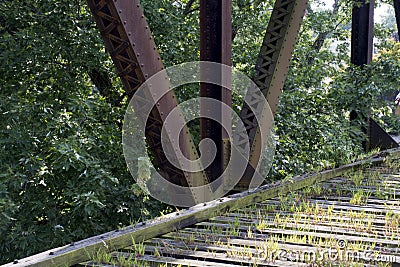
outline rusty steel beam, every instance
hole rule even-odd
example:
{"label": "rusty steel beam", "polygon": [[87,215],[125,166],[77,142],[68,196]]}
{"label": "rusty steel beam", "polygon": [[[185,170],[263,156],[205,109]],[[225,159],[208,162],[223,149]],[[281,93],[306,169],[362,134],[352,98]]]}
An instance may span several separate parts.
{"label": "rusty steel beam", "polygon": [[[232,4],[231,0],[200,0],[200,61],[210,61],[231,66],[232,48]],[[212,119],[204,118],[200,118],[201,139],[209,138],[215,143],[217,148],[216,157],[206,171],[210,181],[214,181],[223,173],[225,164],[227,160],[228,149],[230,144],[229,137],[231,114],[223,114],[222,105],[218,113],[213,115],[222,121],[222,123],[228,126],[228,131],[225,131],[220,123]],[[200,83],[200,96],[214,99],[231,107],[231,91],[218,85],[206,83]],[[206,110],[212,108],[207,106],[206,102],[201,100],[201,114],[207,114]],[[207,70],[201,70],[202,76],[207,76]],[[221,72],[221,79],[229,79],[229,77],[225,77]]]}
{"label": "rusty steel beam", "polygon": [[354,8],[353,6],[352,15],[352,23],[351,46],[351,61],[354,65],[359,66],[363,65],[368,64],[372,61],[373,47],[373,39],[374,17],[374,0],[361,0],[359,5],[358,2]]}
{"label": "rusty steel beam", "polygon": [[[351,51],[351,63],[357,66],[363,66],[371,63],[373,54],[373,40],[374,18],[374,0],[362,0],[361,5],[357,4],[352,11],[352,28]],[[366,125],[362,127],[362,132],[367,135],[367,140],[363,141],[362,144],[364,150],[369,151],[376,148],[387,149],[398,147],[397,142],[382,128],[370,117],[370,114],[359,114],[353,110],[350,114],[350,120],[353,121],[360,117],[365,123]],[[395,0],[394,5],[399,5],[400,1]]]}
{"label": "rusty steel beam", "polygon": [[[132,97],[143,82],[164,68],[159,54],[138,0],[88,0],[87,2],[94,17],[103,39],[107,50],[110,54],[128,96]],[[209,183],[204,172],[192,173],[187,173],[176,167],[168,161],[162,147],[161,140],[161,132],[163,123],[170,111],[177,106],[177,101],[174,94],[171,90],[169,93],[165,94],[153,108],[148,118],[140,118],[146,126],[146,141],[153,153],[155,167],[160,169],[166,179],[175,184],[183,186],[199,186]],[[187,128],[184,128],[180,135],[179,144],[183,154],[189,159],[194,160],[198,158],[197,151],[193,144],[191,137]],[[202,196],[197,196],[193,195],[193,205],[202,201]],[[140,103],[134,103],[134,106],[140,109]]]}
{"label": "rusty steel beam", "polygon": [[276,0],[258,57],[254,81],[258,88],[249,88],[245,99],[248,104],[244,104],[241,111],[240,116],[245,125],[250,143],[250,162],[242,179],[236,187],[236,191],[246,189],[250,186],[250,180],[255,170],[259,168],[257,165],[262,152],[262,138],[260,134],[259,124],[253,111],[261,114],[264,107],[264,99],[266,98],[273,115],[276,113],[285,80],[294,48],[308,1],[306,0]]}
{"label": "rusty steel beam", "polygon": [[[354,5],[352,12],[352,21],[351,44],[351,63],[357,66],[362,66],[368,64],[372,61],[373,47],[373,37],[374,15],[374,0],[370,0],[370,2],[362,0]],[[361,120],[365,121],[366,125],[361,128],[362,132],[369,138],[368,134],[369,132],[367,123],[369,114],[359,114],[353,109],[350,113],[350,121],[356,121],[361,115]],[[367,151],[369,146],[369,141],[365,139],[362,143],[362,147]]]}

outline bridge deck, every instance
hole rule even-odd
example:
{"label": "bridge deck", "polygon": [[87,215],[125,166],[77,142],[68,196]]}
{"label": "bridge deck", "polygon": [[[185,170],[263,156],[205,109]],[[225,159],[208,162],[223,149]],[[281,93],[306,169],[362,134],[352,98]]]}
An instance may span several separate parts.
{"label": "bridge deck", "polygon": [[328,181],[237,210],[223,214],[178,231],[175,231],[111,253],[106,260],[102,256],[94,261],[106,263],[98,266],[125,266],[126,262],[147,266],[167,264],[171,266],[286,266],[292,265],[305,266],[315,263],[326,266],[323,261],[329,262],[333,260],[346,266],[362,263],[368,266],[377,266],[381,260],[381,266],[391,266],[390,262],[400,262],[400,183],[399,162],[393,162],[344,174]]}
{"label": "bridge deck", "polygon": [[[78,249],[73,250],[64,248],[43,255],[19,261],[21,265],[37,264],[37,266],[65,265],[86,266],[288,266],[399,266],[400,260],[400,154],[397,150],[387,156],[374,158],[332,170],[292,179],[251,192],[239,194],[210,203],[203,207],[197,207],[169,215],[166,219],[160,219],[126,230],[122,229],[117,235],[125,236],[124,241],[110,233],[84,241]],[[100,246],[93,247],[94,238],[101,239]],[[70,253],[69,261],[62,256]],[[142,231],[153,227],[154,230]],[[8,266],[19,266],[14,263]]]}

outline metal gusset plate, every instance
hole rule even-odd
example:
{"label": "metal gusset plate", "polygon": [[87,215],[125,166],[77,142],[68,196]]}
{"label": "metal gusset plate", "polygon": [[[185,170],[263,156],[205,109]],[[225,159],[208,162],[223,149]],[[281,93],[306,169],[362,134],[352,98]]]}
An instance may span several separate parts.
{"label": "metal gusset plate", "polygon": [[385,150],[399,147],[399,144],[374,120],[370,117],[369,119],[368,117],[368,135],[367,150],[370,151],[374,149],[380,148],[381,150]]}
{"label": "metal gusset plate", "polygon": [[264,98],[266,98],[273,115],[275,114],[278,106],[280,96],[282,92],[285,80],[298,34],[307,5],[308,0],[276,0],[258,58],[256,66],[256,74],[253,80],[259,88],[249,88],[246,97],[246,102],[250,105],[244,104],[240,116],[246,127],[251,147],[250,163],[243,178],[238,185],[236,189],[241,190],[249,187],[250,182],[249,178],[253,176],[254,170],[258,168],[259,159],[262,153],[262,137],[260,134],[259,124],[253,111],[261,114],[264,107]]}
{"label": "metal gusset plate", "polygon": [[[163,64],[157,51],[156,46],[142,11],[138,0],[88,0],[88,4],[93,14],[105,44],[106,48],[109,52],[124,86],[126,93],[131,97],[142,84],[150,77],[163,69]],[[183,186],[200,186],[208,183],[207,178],[204,172],[188,173],[176,167],[168,161],[162,147],[161,136],[162,127],[167,115],[177,106],[177,101],[173,92],[169,91],[156,104],[147,118],[140,118],[142,123],[146,123],[146,141],[153,153],[155,167],[158,167],[166,179],[175,184]],[[193,144],[189,131],[184,127],[179,139],[179,144],[183,154],[189,159],[194,160],[198,158],[197,151]],[[192,204],[198,203],[203,201],[202,196],[193,195],[194,200]],[[134,103],[135,109],[140,109],[142,103]],[[151,98],[151,95],[146,97]]]}

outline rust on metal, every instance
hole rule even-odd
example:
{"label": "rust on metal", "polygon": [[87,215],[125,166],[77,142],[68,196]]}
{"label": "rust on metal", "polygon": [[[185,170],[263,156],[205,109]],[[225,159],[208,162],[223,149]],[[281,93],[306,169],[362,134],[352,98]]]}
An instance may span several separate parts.
{"label": "rust on metal", "polygon": [[[108,52],[109,52],[124,86],[126,92],[129,97],[132,97],[139,87],[150,77],[163,69],[163,65],[159,54],[138,0],[120,0],[116,1],[102,0],[87,0],[88,4],[93,14]],[[197,186],[207,184],[208,182],[204,172],[194,173],[187,173],[172,165],[167,159],[162,147],[161,140],[161,133],[163,122],[172,109],[177,106],[177,102],[174,92],[170,91],[159,100],[153,108],[148,118],[141,118],[142,122],[146,124],[146,141],[152,150],[155,162],[153,164],[163,172],[163,176],[171,182],[183,186]],[[188,130],[185,126],[181,133],[179,141],[182,152],[189,159],[194,160],[198,158],[197,150],[191,146],[192,140]],[[134,103],[135,108],[140,109],[140,103]],[[192,196],[195,198],[193,204],[197,203],[202,200],[196,200],[196,196]]]}
{"label": "rust on metal", "polygon": [[[232,20],[231,15],[232,5],[231,0],[200,0],[200,61],[210,61],[231,66],[232,34]],[[228,153],[225,149],[227,146],[222,143],[229,141],[229,126],[226,132],[221,124],[214,120],[206,118],[200,118],[201,139],[209,138],[216,144],[217,150],[216,158],[206,170],[208,176],[210,181],[216,180],[222,173],[224,169],[224,154]],[[200,83],[200,97],[212,98],[231,107],[231,91],[218,85],[206,83]],[[223,114],[222,107],[222,103],[218,114],[214,114],[216,118],[219,118],[221,122],[227,126],[230,125],[231,114]],[[209,108],[205,102],[201,100],[201,114],[206,114]],[[207,70],[201,69],[202,77],[207,77]],[[221,73],[221,79],[231,79]]]}
{"label": "rust on metal", "polygon": [[258,161],[262,153],[263,139],[260,133],[259,124],[254,113],[262,114],[264,106],[264,99],[266,98],[271,110],[273,116],[276,112],[280,98],[294,48],[308,1],[306,0],[276,0],[258,57],[256,68],[256,73],[254,81],[258,88],[249,88],[246,97],[247,104],[243,105],[240,116],[245,125],[250,143],[250,162],[244,175],[235,189],[242,190],[249,187],[250,179],[257,168]]}
{"label": "rust on metal", "polygon": [[[373,54],[373,42],[374,20],[374,0],[367,1],[363,0],[360,5],[358,4],[352,9],[352,29],[351,52],[351,63],[357,66],[363,66],[371,63]],[[367,135],[367,140],[364,140],[362,144],[363,148],[367,151],[378,148],[383,149],[387,149],[394,148],[399,146],[395,140],[374,120],[367,114],[358,114],[354,109],[351,113],[350,119],[353,121],[359,117],[367,123],[362,128],[363,133]],[[394,3],[396,11],[396,5],[400,5],[399,1],[395,0]]]}

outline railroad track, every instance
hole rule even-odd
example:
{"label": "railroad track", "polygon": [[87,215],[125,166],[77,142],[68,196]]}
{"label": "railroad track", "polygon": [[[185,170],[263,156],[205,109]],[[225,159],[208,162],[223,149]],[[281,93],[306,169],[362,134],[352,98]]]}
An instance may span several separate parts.
{"label": "railroad track", "polygon": [[255,190],[237,194],[169,214],[165,216],[100,235],[60,248],[54,249],[4,266],[182,266],[400,266],[400,150],[393,150],[368,159],[334,169],[296,177],[261,187]]}
{"label": "railroad track", "polygon": [[[400,161],[396,158],[379,165],[345,173],[327,181],[236,210],[227,212],[191,226],[118,250],[106,255],[108,261],[103,258],[104,254],[99,254],[99,258],[79,266],[110,266],[167,266],[377,266],[395,266],[400,263]],[[105,264],[96,264],[101,261]]]}

